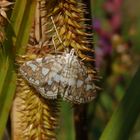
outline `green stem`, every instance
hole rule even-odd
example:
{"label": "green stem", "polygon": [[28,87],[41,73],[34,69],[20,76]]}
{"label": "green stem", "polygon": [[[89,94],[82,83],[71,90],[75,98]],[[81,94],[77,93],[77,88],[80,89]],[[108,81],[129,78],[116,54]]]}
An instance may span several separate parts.
{"label": "green stem", "polygon": [[3,134],[5,128],[9,113],[12,103],[16,87],[16,76],[14,64],[15,56],[16,53],[19,54],[23,53],[22,49],[24,51],[27,44],[31,26],[34,18],[34,14],[36,5],[36,1],[34,0],[17,0],[11,17],[11,21],[9,26],[7,27],[6,32],[7,38],[4,43],[2,52],[1,50],[0,53],[0,58],[2,58],[0,65],[1,69],[0,70],[0,139],[2,138]]}

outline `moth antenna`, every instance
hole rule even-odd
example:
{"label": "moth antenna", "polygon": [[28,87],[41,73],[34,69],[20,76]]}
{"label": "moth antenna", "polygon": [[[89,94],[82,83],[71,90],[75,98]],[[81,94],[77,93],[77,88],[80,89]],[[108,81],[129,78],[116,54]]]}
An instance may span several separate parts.
{"label": "moth antenna", "polygon": [[62,41],[58,32],[55,24],[52,16],[51,15],[51,19],[55,30],[58,38],[64,49],[65,49],[65,47]]}
{"label": "moth antenna", "polygon": [[56,48],[56,45],[54,40],[54,36],[53,35],[52,40],[55,50],[55,55],[57,50]]}
{"label": "moth antenna", "polygon": [[57,35],[60,42],[61,44],[62,42],[62,41],[60,37],[55,24],[52,16],[51,15],[51,19],[54,27]]}

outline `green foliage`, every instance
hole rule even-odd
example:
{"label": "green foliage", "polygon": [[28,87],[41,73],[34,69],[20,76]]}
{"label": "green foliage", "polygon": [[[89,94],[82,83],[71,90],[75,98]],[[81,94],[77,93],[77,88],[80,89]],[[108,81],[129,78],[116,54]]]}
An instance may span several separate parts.
{"label": "green foliage", "polygon": [[[27,43],[29,35],[30,28],[32,24],[33,16],[34,18],[33,14],[35,10],[36,2],[33,0],[18,0],[15,2],[15,6],[13,12],[12,11],[11,21],[8,26],[6,30],[6,38],[7,38],[4,43],[3,48],[0,52],[0,59],[1,57],[0,65],[1,69],[0,70],[0,114],[0,124],[1,122],[0,129],[0,140],[2,136],[5,128],[5,127],[9,113],[12,102],[14,95],[16,87],[16,82],[15,63],[15,57],[16,55],[21,53],[24,49]],[[17,49],[17,53],[16,51]]]}
{"label": "green foliage", "polygon": [[75,136],[74,125],[73,119],[73,115],[72,111],[73,113],[73,108],[67,103],[63,101],[61,105],[62,105],[61,111],[60,122],[60,130],[58,132],[58,137],[57,135],[58,140],[75,140]]}
{"label": "green foliage", "polygon": [[127,140],[137,118],[140,112],[140,108],[139,110],[140,104],[140,100],[139,102],[140,96],[140,88],[139,84],[140,78],[140,68],[139,68],[132,81],[122,101],[114,113],[106,128],[105,129],[100,138],[100,140]]}

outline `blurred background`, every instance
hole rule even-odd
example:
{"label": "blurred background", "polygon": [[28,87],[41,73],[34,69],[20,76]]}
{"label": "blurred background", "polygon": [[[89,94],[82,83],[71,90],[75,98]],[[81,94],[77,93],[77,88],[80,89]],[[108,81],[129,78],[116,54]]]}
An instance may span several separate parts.
{"label": "blurred background", "polygon": [[[85,4],[89,5],[88,10],[90,9],[92,20],[92,28],[94,33],[93,37],[95,50],[96,50],[96,64],[97,70],[102,78],[101,79],[101,83],[100,87],[103,89],[98,93],[99,97],[92,103],[88,104],[87,118],[86,118],[88,126],[88,134],[89,140],[98,140],[107,123],[111,117],[112,114],[124,95],[127,88],[130,82],[138,67],[140,60],[140,11],[139,13],[140,5],[140,0],[92,0],[88,1],[85,1]],[[62,103],[61,115],[60,128],[61,128],[58,132],[58,140],[74,140],[75,134],[74,128],[73,113],[73,108],[67,103]],[[130,135],[130,140],[140,140],[140,117],[139,117]]]}

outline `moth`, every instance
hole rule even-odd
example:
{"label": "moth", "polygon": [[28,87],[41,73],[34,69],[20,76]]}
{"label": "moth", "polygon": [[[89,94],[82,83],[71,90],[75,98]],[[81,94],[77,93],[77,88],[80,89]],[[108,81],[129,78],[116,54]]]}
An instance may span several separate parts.
{"label": "moth", "polygon": [[44,98],[49,99],[55,99],[59,97],[62,97],[62,99],[71,102],[75,104],[86,103],[92,101],[96,96],[96,87],[93,81],[93,79],[91,75],[87,73],[87,68],[81,60],[79,60],[75,54],[75,50],[71,48],[70,52],[65,52],[62,54],[49,55],[45,57],[39,58],[29,61],[26,62],[22,65],[21,66],[19,70],[24,79],[26,79],[29,84],[35,88],[37,92],[41,94]]}

